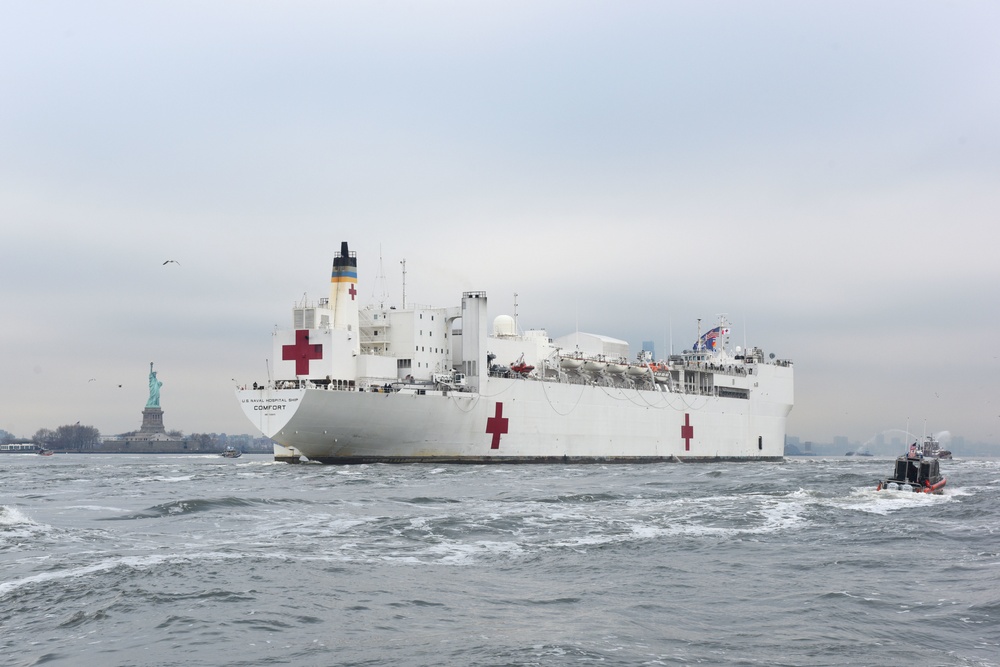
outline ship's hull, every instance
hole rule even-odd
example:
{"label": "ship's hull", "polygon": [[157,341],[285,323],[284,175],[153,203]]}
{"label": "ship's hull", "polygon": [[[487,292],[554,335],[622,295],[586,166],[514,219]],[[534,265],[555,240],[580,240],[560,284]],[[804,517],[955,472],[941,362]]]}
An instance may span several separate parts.
{"label": "ship's hull", "polygon": [[[632,462],[720,460],[780,460],[783,455],[786,418],[792,402],[780,399],[786,391],[762,392],[745,399],[575,384],[489,377],[479,393],[406,389],[385,393],[311,388],[240,390],[237,394],[246,414],[262,432],[276,442],[276,459],[293,461],[303,457],[325,463],[412,462],[424,461],[481,463],[536,462]],[[792,383],[788,380],[770,378],[778,386]]]}

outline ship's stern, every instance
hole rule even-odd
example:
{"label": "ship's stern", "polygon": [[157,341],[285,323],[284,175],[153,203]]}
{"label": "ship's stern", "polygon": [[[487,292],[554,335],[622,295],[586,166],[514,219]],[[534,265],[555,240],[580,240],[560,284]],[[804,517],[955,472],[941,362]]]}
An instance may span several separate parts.
{"label": "ship's stern", "polygon": [[[287,425],[301,404],[306,389],[279,389],[264,387],[240,388],[236,391],[237,398],[245,415],[256,428],[266,437],[273,439],[278,432]],[[299,463],[302,455],[295,447],[282,445],[274,441],[273,445],[275,461],[291,463]]]}

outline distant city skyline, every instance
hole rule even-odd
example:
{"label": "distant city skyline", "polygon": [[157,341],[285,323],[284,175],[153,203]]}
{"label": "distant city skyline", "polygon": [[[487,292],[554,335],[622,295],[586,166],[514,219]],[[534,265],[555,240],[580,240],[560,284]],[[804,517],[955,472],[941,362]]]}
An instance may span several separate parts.
{"label": "distant city skyline", "polygon": [[863,441],[852,440],[846,436],[835,436],[829,441],[816,441],[791,434],[786,437],[786,444],[802,449],[807,443],[814,452],[819,452],[825,455],[841,455],[851,452],[866,451],[875,454],[889,456],[898,455],[905,452],[912,442],[923,442],[924,438],[929,435],[939,439],[942,447],[950,450],[957,456],[982,456],[993,457],[998,456],[996,443],[968,441],[964,436],[947,433],[929,433],[925,434],[909,433],[909,437],[903,437],[903,431],[886,439],[882,434],[878,434],[869,440]]}

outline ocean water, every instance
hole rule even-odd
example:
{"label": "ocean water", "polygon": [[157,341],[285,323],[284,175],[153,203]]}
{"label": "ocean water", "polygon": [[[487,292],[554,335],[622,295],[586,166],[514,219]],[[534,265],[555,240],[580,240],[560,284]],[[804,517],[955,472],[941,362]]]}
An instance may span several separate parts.
{"label": "ocean water", "polygon": [[891,460],[874,458],[798,458],[767,464],[533,465],[369,465],[346,467],[275,464],[269,456],[247,455],[235,460],[195,455],[0,455],[0,665],[416,665],[1000,665],[1000,460],[958,460],[941,463],[949,482],[943,496],[875,491],[876,481],[891,470]]}

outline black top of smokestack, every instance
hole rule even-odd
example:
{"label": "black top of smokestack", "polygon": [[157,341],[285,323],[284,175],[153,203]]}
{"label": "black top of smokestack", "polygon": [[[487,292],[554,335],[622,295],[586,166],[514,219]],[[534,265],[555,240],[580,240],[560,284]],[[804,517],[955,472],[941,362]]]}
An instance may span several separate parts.
{"label": "black top of smokestack", "polygon": [[357,262],[356,253],[348,251],[348,242],[342,242],[340,252],[334,256],[334,267],[344,267],[348,266],[357,267]]}

